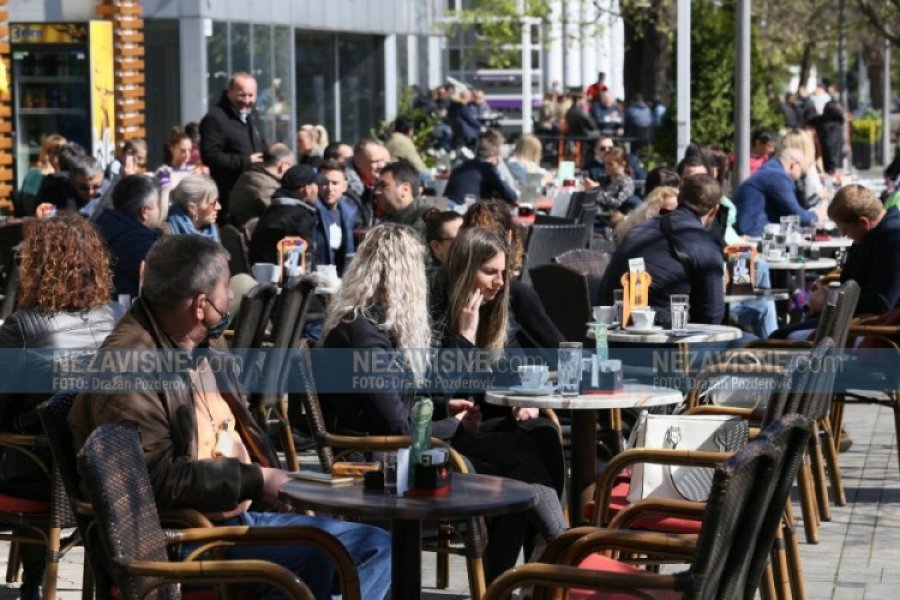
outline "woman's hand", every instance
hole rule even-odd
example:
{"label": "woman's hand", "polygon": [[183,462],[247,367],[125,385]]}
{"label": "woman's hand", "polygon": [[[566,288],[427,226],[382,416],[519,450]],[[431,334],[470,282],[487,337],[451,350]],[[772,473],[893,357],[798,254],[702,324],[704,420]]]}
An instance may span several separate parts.
{"label": "woman's hand", "polygon": [[447,409],[449,414],[461,422],[461,425],[467,433],[471,433],[475,432],[481,419],[480,409],[471,401],[460,399],[451,399],[448,403]]}
{"label": "woman's hand", "polygon": [[599,187],[599,183],[589,178],[589,177],[585,176],[582,180],[582,185],[583,191],[588,191],[593,189]]}
{"label": "woman's hand", "polygon": [[512,407],[512,416],[516,422],[522,422],[539,417],[539,409],[535,408],[519,407]]}
{"label": "woman's hand", "polygon": [[472,293],[460,312],[459,319],[459,333],[468,340],[472,344],[476,344],[477,331],[479,323],[479,311],[483,300],[483,296],[480,289],[476,289]]}

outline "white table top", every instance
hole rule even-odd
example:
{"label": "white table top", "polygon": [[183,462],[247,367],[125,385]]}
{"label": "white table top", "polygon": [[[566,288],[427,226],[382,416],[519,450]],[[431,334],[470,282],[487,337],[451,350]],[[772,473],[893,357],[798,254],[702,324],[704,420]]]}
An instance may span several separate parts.
{"label": "white table top", "polygon": [[756,300],[772,300],[781,301],[789,299],[790,295],[787,289],[758,289],[751,293],[726,294],[724,298],[727,304]]}
{"label": "white table top", "polygon": [[817,260],[789,261],[791,260],[777,261],[773,261],[768,258],[770,270],[823,270],[832,269],[837,266],[837,261],[832,258],[821,258]]}
{"label": "white table top", "polygon": [[[743,332],[740,328],[724,325],[691,324],[687,326],[688,334],[675,334],[669,329],[661,329],[657,331],[642,333],[626,330],[609,330],[608,335],[608,341],[619,343],[662,344],[687,343],[686,344],[733,341],[740,338]],[[588,326],[587,337],[593,339],[594,333],[592,327]]]}
{"label": "white table top", "polygon": [[810,246],[820,248],[845,248],[850,246],[854,243],[852,239],[845,237],[832,237],[832,239],[815,241],[811,242],[807,240],[800,241],[799,246],[803,247]]}
{"label": "white table top", "polygon": [[682,403],[683,393],[675,389],[636,383],[625,383],[622,390],[614,393],[597,393],[574,396],[564,396],[557,394],[538,396],[528,396],[516,395],[507,390],[487,391],[485,398],[488,403],[498,405],[534,408],[573,409],[588,409],[639,408]]}

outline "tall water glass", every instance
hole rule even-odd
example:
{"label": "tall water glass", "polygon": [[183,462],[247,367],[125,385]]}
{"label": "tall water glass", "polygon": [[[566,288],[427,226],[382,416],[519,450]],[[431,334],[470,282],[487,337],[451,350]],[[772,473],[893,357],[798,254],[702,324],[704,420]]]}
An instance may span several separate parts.
{"label": "tall water glass", "polygon": [[624,289],[616,289],[614,292],[614,304],[616,311],[615,324],[624,329],[623,317],[624,317]]}
{"label": "tall water glass", "polygon": [[683,294],[672,294],[670,298],[671,324],[671,328],[673,332],[680,333],[686,331],[689,318],[689,295]]}
{"label": "tall water glass", "polygon": [[582,365],[582,342],[562,342],[559,347],[558,354],[558,385],[560,394],[567,396],[579,395],[580,388]]}

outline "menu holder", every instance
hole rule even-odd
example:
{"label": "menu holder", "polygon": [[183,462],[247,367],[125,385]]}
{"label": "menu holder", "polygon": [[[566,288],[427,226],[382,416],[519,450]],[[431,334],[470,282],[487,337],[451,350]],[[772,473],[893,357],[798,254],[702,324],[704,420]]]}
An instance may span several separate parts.
{"label": "menu holder", "polygon": [[290,277],[298,276],[306,272],[306,251],[307,245],[306,241],[299,237],[286,237],[277,242],[277,247],[279,271],[281,275],[280,280],[282,284],[286,283]]}
{"label": "menu holder", "polygon": [[741,294],[752,293],[755,288],[757,251],[755,246],[751,244],[732,244],[725,247],[724,251],[728,282],[727,287],[727,294]]}
{"label": "menu holder", "polygon": [[627,272],[623,274],[620,280],[624,291],[623,296],[623,305],[622,328],[625,328],[629,322],[631,312],[637,309],[646,308],[649,303],[649,290],[652,279],[651,275],[645,271],[638,271],[634,272]]}

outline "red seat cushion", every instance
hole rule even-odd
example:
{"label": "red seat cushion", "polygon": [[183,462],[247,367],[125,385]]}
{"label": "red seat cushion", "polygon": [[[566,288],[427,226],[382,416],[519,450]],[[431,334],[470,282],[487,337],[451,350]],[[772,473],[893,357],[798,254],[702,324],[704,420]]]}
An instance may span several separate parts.
{"label": "red seat cushion", "polygon": [[[579,564],[579,568],[616,573],[637,574],[647,574],[647,571],[638,568],[618,561],[600,554],[592,554]],[[614,591],[602,591],[582,589],[572,589],[569,596],[570,600],[632,600],[636,597],[632,594]],[[655,598],[669,600],[681,599],[684,595],[680,592],[670,590],[642,590]]]}
{"label": "red seat cushion", "polygon": [[45,501],[21,498],[0,493],[0,512],[21,514],[33,516],[48,516],[50,508],[49,502]]}
{"label": "red seat cushion", "polygon": [[[702,525],[701,521],[678,518],[654,518],[641,519],[633,524],[630,528],[657,532],[689,534],[698,534]],[[628,506],[627,497],[630,487],[630,482],[623,480],[614,486],[610,497],[609,516],[611,518],[623,509]],[[582,513],[586,519],[592,520],[594,514],[597,509],[593,500],[583,504]]]}

